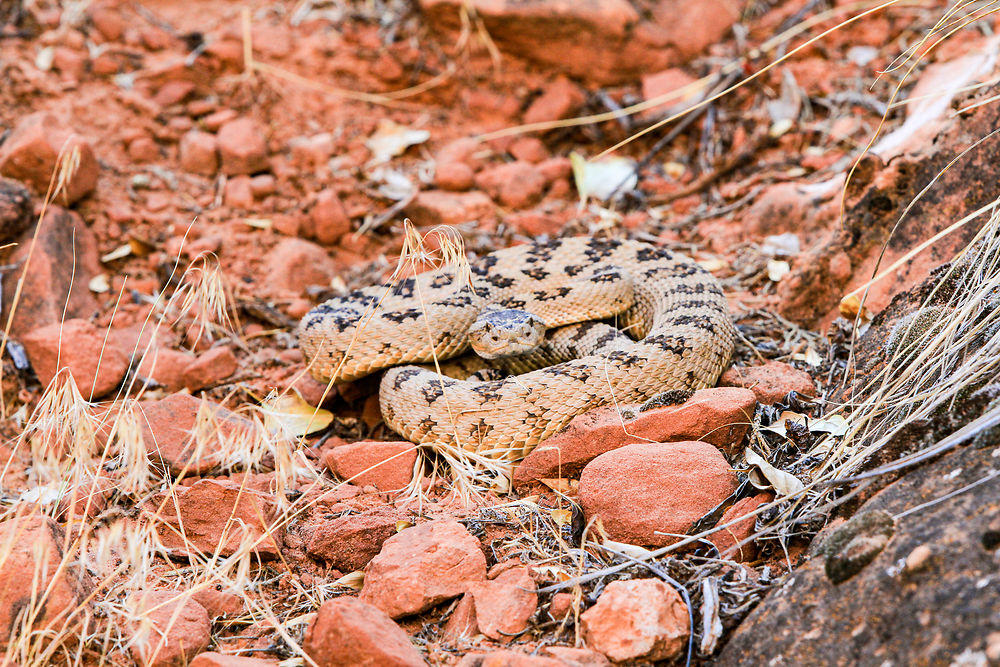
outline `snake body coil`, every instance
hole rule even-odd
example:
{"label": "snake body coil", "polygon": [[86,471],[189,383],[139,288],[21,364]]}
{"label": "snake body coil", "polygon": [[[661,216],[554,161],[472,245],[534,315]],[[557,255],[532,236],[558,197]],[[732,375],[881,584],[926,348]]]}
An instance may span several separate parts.
{"label": "snake body coil", "polygon": [[317,379],[351,380],[390,366],[451,358],[468,350],[468,330],[483,309],[492,304],[539,313],[550,327],[594,318],[581,302],[579,289],[569,289],[566,282],[594,283],[594,296],[582,300],[600,301],[600,284],[609,269],[631,278],[630,304],[617,318],[617,324],[636,341],[616,333],[598,335],[588,326],[564,327],[552,333],[566,345],[578,344],[586,356],[501,380],[482,382],[453,379],[416,366],[390,368],[382,378],[379,403],[388,426],[414,443],[455,445],[497,459],[517,459],[584,411],[612,402],[633,403],[670,390],[693,390],[712,386],[729,362],[734,342],[734,329],[724,295],[715,279],[691,259],[642,242],[568,237],[547,243],[516,246],[491,253],[472,265],[472,287],[456,284],[452,271],[438,270],[400,281],[395,286],[363,288],[321,304],[304,317],[299,330],[299,341]]}

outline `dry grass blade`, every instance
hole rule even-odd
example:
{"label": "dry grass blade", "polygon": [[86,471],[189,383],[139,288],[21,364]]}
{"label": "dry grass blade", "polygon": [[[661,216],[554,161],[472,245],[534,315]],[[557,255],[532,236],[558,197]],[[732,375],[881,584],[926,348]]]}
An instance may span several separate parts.
{"label": "dry grass blade", "polygon": [[233,314],[231,290],[216,258],[211,255],[202,255],[195,259],[181,277],[181,284],[169,301],[166,309],[172,316],[174,325],[184,322],[188,324],[187,338],[192,345],[204,335],[211,339],[218,335],[233,336],[238,329],[238,322],[234,323],[231,313]]}

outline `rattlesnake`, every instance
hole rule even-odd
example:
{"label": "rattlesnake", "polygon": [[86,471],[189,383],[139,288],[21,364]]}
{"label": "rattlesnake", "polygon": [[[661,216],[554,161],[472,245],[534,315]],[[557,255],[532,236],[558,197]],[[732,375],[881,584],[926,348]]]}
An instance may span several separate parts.
{"label": "rattlesnake", "polygon": [[[636,341],[605,325],[571,325],[549,332],[550,347],[560,358],[582,352],[585,356],[501,380],[483,382],[454,379],[417,366],[391,367],[380,382],[380,404],[386,424],[406,438],[420,444],[451,444],[494,458],[517,459],[584,411],[612,402],[636,402],[670,390],[691,390],[712,386],[731,358],[735,333],[725,298],[714,277],[689,258],[639,241],[569,237],[545,243],[515,246],[492,253],[471,265],[471,284],[457,284],[453,270],[441,269],[399,281],[391,287],[365,287],[319,305],[303,318],[297,335],[316,379],[348,381],[397,364],[432,361],[432,343],[439,360],[458,356],[469,349],[468,331],[489,304],[532,311],[550,326],[617,315],[617,325],[628,332]],[[617,284],[623,275],[630,286],[610,299],[599,299],[602,281]],[[606,304],[595,316],[580,300]],[[593,284],[594,293],[578,287]]]}

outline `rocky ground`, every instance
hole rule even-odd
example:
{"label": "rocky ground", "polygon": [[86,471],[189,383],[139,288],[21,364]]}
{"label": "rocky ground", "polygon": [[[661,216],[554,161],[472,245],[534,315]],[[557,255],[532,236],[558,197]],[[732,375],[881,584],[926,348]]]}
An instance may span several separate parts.
{"label": "rocky ground", "polygon": [[[835,664],[1000,665],[1000,624],[996,617],[996,439],[992,430],[906,475],[895,469],[858,485],[836,481],[920,451],[996,407],[992,346],[995,264],[986,252],[931,274],[974,240],[989,249],[998,160],[996,87],[1000,50],[990,4],[918,2],[881,7],[848,3],[612,0],[600,2],[410,0],[330,1],[15,0],[0,4],[0,218],[3,322],[0,619],[7,664],[376,665]],[[423,234],[440,224],[457,230],[470,257],[531,240],[582,234],[635,238],[685,252],[722,282],[740,335],[733,365],[714,387],[649,411],[609,406],[583,415],[517,464],[509,484],[469,490],[439,459],[392,434],[380,419],[377,376],[329,387],[309,376],[294,334],[296,321],[321,300],[389,277],[403,248],[405,217]],[[915,346],[897,324],[916,311],[926,340]],[[927,342],[951,326],[945,348]],[[862,293],[874,273],[893,269]]]}

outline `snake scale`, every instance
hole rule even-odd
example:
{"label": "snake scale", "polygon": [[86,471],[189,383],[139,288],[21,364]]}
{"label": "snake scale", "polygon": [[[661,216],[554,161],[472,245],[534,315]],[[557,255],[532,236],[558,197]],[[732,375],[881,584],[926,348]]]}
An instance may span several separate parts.
{"label": "snake scale", "polygon": [[[568,238],[501,249],[471,264],[471,281],[459,284],[452,269],[443,268],[399,281],[390,287],[366,287],[329,300],[310,311],[302,321],[297,335],[314,377],[323,381],[349,381],[389,367],[380,384],[380,405],[387,425],[417,444],[458,446],[495,459],[517,459],[578,415],[608,402],[633,403],[670,390],[693,390],[713,386],[730,360],[736,334],[724,295],[714,277],[688,257],[639,241],[586,238]],[[453,358],[469,350],[469,330],[481,312],[492,305],[538,312],[550,327],[617,314],[615,324],[629,336],[606,325],[570,325],[549,331],[553,344],[585,355],[501,380],[473,381],[441,376],[426,367],[398,365]],[[601,282],[608,280],[609,269],[613,278],[626,276],[631,288],[624,297],[619,289],[608,308],[589,311],[587,301],[601,302]],[[567,281],[596,288],[592,291],[567,288]]]}

